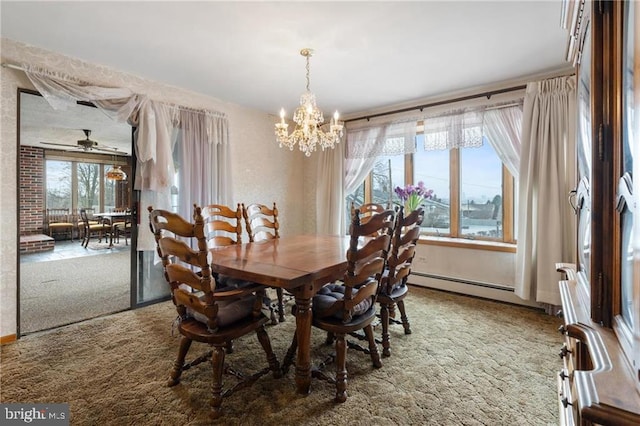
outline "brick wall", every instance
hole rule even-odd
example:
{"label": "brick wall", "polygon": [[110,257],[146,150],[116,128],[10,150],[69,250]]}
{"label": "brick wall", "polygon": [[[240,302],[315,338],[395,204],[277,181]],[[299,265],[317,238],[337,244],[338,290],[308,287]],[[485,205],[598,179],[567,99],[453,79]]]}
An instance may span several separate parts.
{"label": "brick wall", "polygon": [[20,146],[20,170],[19,174],[20,178],[19,186],[20,196],[19,204],[20,208],[20,235],[30,235],[43,233],[43,227],[45,195],[44,175],[45,171],[44,150],[40,148],[29,146]]}

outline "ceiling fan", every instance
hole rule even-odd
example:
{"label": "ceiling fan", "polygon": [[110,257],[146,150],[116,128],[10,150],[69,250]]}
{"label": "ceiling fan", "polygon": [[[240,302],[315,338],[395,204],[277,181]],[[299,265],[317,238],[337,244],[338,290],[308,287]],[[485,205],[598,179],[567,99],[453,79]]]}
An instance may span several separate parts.
{"label": "ceiling fan", "polygon": [[50,142],[40,142],[41,144],[50,145],[69,147],[76,148],[80,149],[86,152],[91,151],[96,151],[117,154],[125,155],[126,153],[118,149],[118,148],[101,145],[97,142],[89,138],[92,130],[86,129],[82,129],[86,137],[85,139],[78,140],[76,145],[58,143]]}

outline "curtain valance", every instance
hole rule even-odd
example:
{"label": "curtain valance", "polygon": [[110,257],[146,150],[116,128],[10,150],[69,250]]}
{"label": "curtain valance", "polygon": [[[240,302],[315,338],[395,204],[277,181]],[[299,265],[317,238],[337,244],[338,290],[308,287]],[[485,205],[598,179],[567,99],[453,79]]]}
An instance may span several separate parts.
{"label": "curtain valance", "polygon": [[463,109],[453,110],[445,114],[437,116],[424,118],[424,150],[440,150],[458,148],[481,147],[483,143],[484,119],[484,108],[478,109]]}
{"label": "curtain valance", "polygon": [[[228,204],[231,200],[230,156],[228,122],[225,114],[216,111],[195,109],[151,100],[145,95],[135,93],[128,89],[96,86],[69,76],[33,66],[21,66],[23,70],[36,88],[55,110],[66,109],[77,101],[91,102],[115,120],[124,121],[136,127],[135,150],[137,161],[134,189],[141,191],[141,207],[152,205],[157,208],[172,209],[170,194],[176,175],[180,184],[180,214],[189,217],[191,207],[194,203],[205,204],[213,203]],[[152,234],[148,232],[148,215],[141,213],[139,219],[137,247],[139,251],[154,250],[156,245]],[[183,165],[177,171],[174,166],[174,144],[180,138],[180,151],[177,161]]]}
{"label": "curtain valance", "polygon": [[151,100],[146,95],[133,93],[130,89],[95,86],[72,77],[34,66],[22,65],[23,70],[36,88],[54,109],[65,109],[78,100],[92,102],[111,117],[120,121],[126,121],[137,127],[135,148],[138,161],[138,166],[134,186],[138,190],[164,191],[172,185],[174,173],[171,145],[171,128],[180,128],[186,132],[197,132],[200,139],[210,144],[228,144],[228,125],[225,115],[216,111],[204,110],[197,110]]}
{"label": "curtain valance", "polygon": [[394,123],[366,128],[361,128],[357,130],[347,132],[347,141],[346,158],[351,159],[375,158],[379,156],[411,154],[415,152],[415,148],[416,122],[404,122],[402,123]]}

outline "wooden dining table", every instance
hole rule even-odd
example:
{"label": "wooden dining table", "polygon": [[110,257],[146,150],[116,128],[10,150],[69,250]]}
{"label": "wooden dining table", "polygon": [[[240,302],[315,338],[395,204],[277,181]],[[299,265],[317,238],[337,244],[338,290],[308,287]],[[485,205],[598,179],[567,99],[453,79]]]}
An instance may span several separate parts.
{"label": "wooden dining table", "polygon": [[[131,211],[120,211],[118,212],[105,212],[93,213],[93,217],[96,218],[108,219],[111,224],[115,223],[117,221],[126,221],[127,219],[132,217]],[[110,238],[109,246],[112,247],[113,245],[113,232]]]}
{"label": "wooden dining table", "polygon": [[311,375],[311,353],[310,349],[312,321],[311,300],[316,293],[324,284],[342,278],[347,267],[346,254],[349,244],[349,237],[322,235],[296,235],[258,242],[248,243],[211,249],[213,271],[236,278],[256,282],[267,286],[283,288],[294,295],[296,306],[296,321],[297,351],[295,380],[298,393],[305,394],[310,393]]}

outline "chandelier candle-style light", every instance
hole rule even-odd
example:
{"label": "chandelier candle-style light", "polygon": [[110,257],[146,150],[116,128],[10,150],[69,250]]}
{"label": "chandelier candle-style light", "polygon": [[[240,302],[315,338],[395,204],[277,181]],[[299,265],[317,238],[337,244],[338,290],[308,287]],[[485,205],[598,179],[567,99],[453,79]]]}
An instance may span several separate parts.
{"label": "chandelier candle-style light", "polygon": [[339,121],[339,113],[336,111],[330,123],[329,132],[325,133],[320,127],[324,122],[323,113],[317,108],[315,95],[310,91],[309,60],[313,53],[313,49],[305,48],[300,51],[300,54],[306,58],[306,92],[301,95],[300,100],[300,105],[294,112],[293,119],[296,124],[295,130],[290,134],[288,132],[288,123],[285,122],[285,111],[281,108],[280,115],[281,121],[275,125],[275,134],[280,147],[287,146],[291,151],[297,143],[300,150],[304,152],[308,158],[318,145],[324,150],[326,148],[334,148],[339,141],[343,133],[343,126]]}

